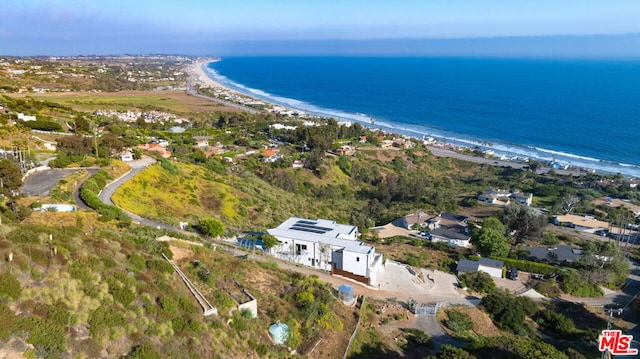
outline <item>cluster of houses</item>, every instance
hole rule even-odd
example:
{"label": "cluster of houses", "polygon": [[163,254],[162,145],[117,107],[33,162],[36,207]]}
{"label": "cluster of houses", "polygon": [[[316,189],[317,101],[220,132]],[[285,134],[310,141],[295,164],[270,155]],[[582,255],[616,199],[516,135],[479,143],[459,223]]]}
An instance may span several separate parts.
{"label": "cluster of houses", "polygon": [[94,116],[114,117],[121,121],[131,123],[136,122],[140,117],[147,123],[166,122],[183,123],[187,123],[188,119],[178,117],[169,113],[157,111],[150,111],[146,112],[140,111],[125,111],[103,110],[98,110],[93,113]]}

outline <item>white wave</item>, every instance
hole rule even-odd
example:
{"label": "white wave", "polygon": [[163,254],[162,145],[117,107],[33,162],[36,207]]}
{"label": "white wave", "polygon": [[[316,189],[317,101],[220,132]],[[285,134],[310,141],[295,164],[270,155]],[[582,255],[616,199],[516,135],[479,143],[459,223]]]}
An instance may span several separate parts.
{"label": "white wave", "polygon": [[543,148],[533,147],[535,149],[542,152],[549,153],[555,155],[560,155],[560,156],[573,158],[586,160],[591,161],[602,161],[600,160],[595,158],[568,153],[565,152],[546,149]]}
{"label": "white wave", "polygon": [[206,66],[207,75],[219,83],[250,96],[259,98],[269,102],[319,116],[328,117],[351,122],[358,122],[366,126],[371,126],[390,132],[394,132],[410,136],[421,137],[425,136],[438,138],[452,144],[467,147],[473,147],[477,146],[482,149],[492,149],[496,154],[529,158],[541,161],[548,162],[553,160],[580,168],[588,168],[607,173],[621,173],[627,176],[640,177],[640,166],[610,162],[595,158],[556,150],[527,145],[511,144],[495,140],[490,140],[491,146],[481,144],[480,139],[467,135],[458,134],[448,130],[421,125],[412,125],[394,122],[390,120],[361,113],[353,113],[342,110],[321,107],[304,101],[275,95],[259,89],[254,89],[233,81]]}

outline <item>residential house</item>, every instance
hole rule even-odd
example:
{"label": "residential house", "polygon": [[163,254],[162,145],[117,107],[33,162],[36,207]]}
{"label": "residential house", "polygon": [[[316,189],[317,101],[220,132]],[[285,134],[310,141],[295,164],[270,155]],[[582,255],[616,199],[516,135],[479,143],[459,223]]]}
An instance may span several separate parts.
{"label": "residential house", "polygon": [[459,274],[477,271],[481,271],[487,273],[495,278],[502,278],[502,276],[504,265],[503,261],[486,258],[480,258],[478,261],[474,261],[465,259],[461,259],[458,264],[455,271]]}
{"label": "residential house", "polygon": [[381,254],[375,252],[375,248],[358,240],[358,227],[350,225],[339,224],[334,221],[323,219],[314,220],[291,217],[275,228],[267,230],[268,234],[272,235],[278,239],[279,244],[270,250],[272,255],[304,265],[331,271],[330,273],[347,277],[369,285],[375,283],[377,275],[381,269],[383,259]]}
{"label": "residential house", "polygon": [[399,148],[406,149],[412,148],[414,145],[410,140],[402,138],[399,138],[392,140],[392,143],[393,147]]}
{"label": "residential house", "polygon": [[347,145],[343,145],[341,146],[335,150],[335,152],[337,155],[341,155],[350,156],[355,154],[356,152],[355,148],[351,146]]}
{"label": "residential house", "polygon": [[380,148],[384,149],[388,149],[392,147],[393,145],[393,141],[391,140],[381,140],[379,144]]}
{"label": "residential house", "polygon": [[282,157],[279,155],[277,150],[273,149],[267,149],[263,151],[263,161],[267,163],[272,163],[277,161],[277,160]]}
{"label": "residential house", "polygon": [[36,116],[33,116],[25,115],[22,113],[18,113],[17,116],[18,120],[21,120],[25,122],[32,121],[37,121],[37,120]]}
{"label": "residential house", "polygon": [[488,189],[482,194],[477,197],[478,201],[491,204],[508,204],[511,193],[510,191],[497,189],[497,190],[492,189]]}
{"label": "residential house", "polygon": [[448,229],[457,232],[464,233],[468,233],[468,217],[454,214],[446,212],[442,212],[433,216],[427,215],[421,212],[411,214],[394,221],[395,225],[411,230],[417,225],[422,229],[427,229],[431,230],[441,228]]}
{"label": "residential house", "polygon": [[531,206],[532,202],[533,194],[531,193],[525,193],[517,191],[513,191],[512,196],[512,197],[516,203],[528,206]]}
{"label": "residential house", "polygon": [[480,202],[497,205],[508,205],[512,200],[517,203],[529,206],[533,203],[532,202],[533,194],[529,193],[525,193],[515,190],[510,191],[497,189],[488,189],[482,194],[478,195],[477,200]]}
{"label": "residential house", "polygon": [[195,142],[194,147],[197,147],[204,148],[209,146],[209,141],[206,139],[200,139]]}
{"label": "residential house", "polygon": [[553,263],[571,263],[577,260],[581,256],[582,252],[581,250],[575,249],[568,245],[557,245],[556,248],[538,247],[522,246],[523,250],[529,251],[529,259],[537,261],[543,261]]}
{"label": "residential house", "polygon": [[597,220],[593,217],[589,216],[581,216],[569,214],[565,215],[556,216],[552,217],[552,221],[554,225],[569,227],[581,232],[593,233],[605,230],[609,227],[609,223],[602,221]]}
{"label": "residential house", "polygon": [[400,218],[392,222],[397,226],[410,230],[414,229],[419,226],[421,230],[427,227],[427,222],[431,216],[426,215],[421,212],[417,212],[419,213],[410,214]]}
{"label": "residential house", "polygon": [[602,197],[591,202],[595,205],[606,205],[613,208],[618,208],[623,207],[627,209],[633,213],[635,217],[640,217],[640,206],[634,204],[627,200],[609,197]]}
{"label": "residential house", "polygon": [[164,158],[170,158],[172,153],[163,146],[161,144],[155,143],[150,143],[148,144],[138,145],[138,147],[143,149],[144,150],[157,152]]}
{"label": "residential house", "polygon": [[131,150],[129,149],[125,149],[124,151],[119,154],[120,160],[124,162],[133,161],[133,154]]}
{"label": "residential house", "polygon": [[450,213],[446,212],[443,212],[431,217],[426,220],[426,227],[431,230],[438,229],[445,229],[456,232],[461,233],[468,233],[468,217],[460,215]]}
{"label": "residential house", "polygon": [[442,242],[446,243],[451,246],[472,247],[470,242],[471,236],[465,233],[462,233],[442,228],[436,228],[438,229],[431,230],[428,234],[432,242]]}

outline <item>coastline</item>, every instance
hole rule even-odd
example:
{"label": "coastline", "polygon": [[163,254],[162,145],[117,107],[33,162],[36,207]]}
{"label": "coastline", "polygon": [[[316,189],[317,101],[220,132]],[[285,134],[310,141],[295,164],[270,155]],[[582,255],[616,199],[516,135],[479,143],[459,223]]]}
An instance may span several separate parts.
{"label": "coastline", "polygon": [[189,74],[190,79],[196,84],[207,87],[225,89],[231,91],[232,90],[220,84],[207,75],[204,69],[209,63],[220,61],[221,60],[211,58],[209,59],[199,60],[189,65],[185,68],[185,72]]}
{"label": "coastline", "polygon": [[[468,155],[460,152],[473,148],[464,144],[456,143],[455,145],[446,139],[436,144],[429,144],[425,143],[425,147],[428,148],[433,155],[439,157],[452,157],[477,163],[497,166],[517,168],[527,168],[528,164],[525,162],[501,158],[491,158]],[[231,94],[235,96],[239,95],[251,99],[259,101],[264,101],[274,108],[282,108],[284,105],[262,98],[258,98],[249,94],[238,91],[221,84],[210,77],[204,69],[209,63],[220,61],[220,59],[214,58],[200,59],[187,67],[186,69],[190,76],[194,81],[202,86],[214,88],[224,93]],[[573,176],[596,172],[596,169],[585,167],[553,168],[543,160],[533,157],[532,159],[538,161],[540,165],[537,172],[541,174],[546,173],[553,169],[556,173],[564,175],[573,175]],[[421,141],[417,135],[408,134],[393,128],[387,128],[378,124],[372,126],[364,121],[337,118],[341,122],[347,123],[358,122],[373,130],[381,130],[387,133],[394,134],[404,137],[409,137]],[[256,113],[256,109],[248,106],[242,106],[242,102],[236,106],[250,112]],[[287,109],[287,112],[296,112],[301,109]],[[606,174],[611,172],[598,170],[599,173]],[[316,114],[310,113],[311,115],[327,117],[321,114]],[[624,177],[634,178],[636,177],[628,174]],[[454,148],[445,148],[445,143],[450,146]],[[223,101],[217,98],[211,98],[212,100]]]}

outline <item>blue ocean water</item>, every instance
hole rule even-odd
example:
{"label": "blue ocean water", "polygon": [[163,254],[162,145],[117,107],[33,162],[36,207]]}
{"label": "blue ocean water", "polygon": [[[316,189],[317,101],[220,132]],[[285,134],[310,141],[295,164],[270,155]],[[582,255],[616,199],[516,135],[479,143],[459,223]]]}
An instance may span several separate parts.
{"label": "blue ocean water", "polygon": [[555,161],[608,173],[619,173],[640,178],[640,61],[517,59],[473,58],[377,58],[355,57],[231,57],[208,65],[208,73],[216,81],[252,96],[308,112],[347,121],[358,121],[374,127],[419,137],[425,136],[463,145],[492,149],[496,154],[514,155],[546,161]]}

